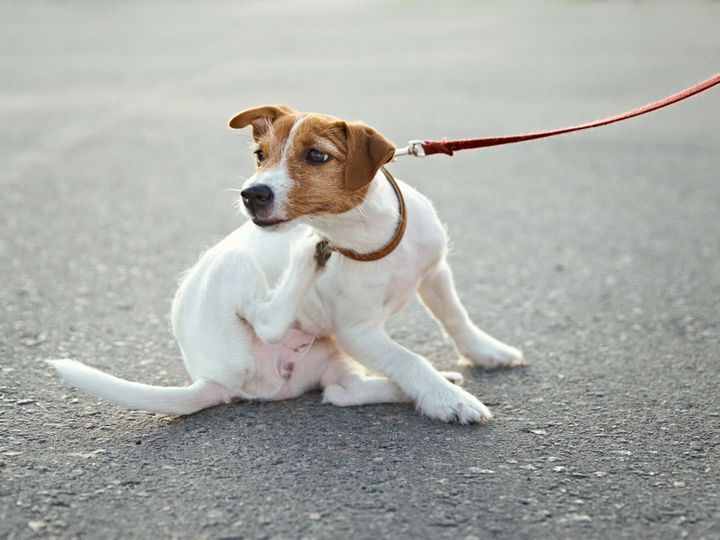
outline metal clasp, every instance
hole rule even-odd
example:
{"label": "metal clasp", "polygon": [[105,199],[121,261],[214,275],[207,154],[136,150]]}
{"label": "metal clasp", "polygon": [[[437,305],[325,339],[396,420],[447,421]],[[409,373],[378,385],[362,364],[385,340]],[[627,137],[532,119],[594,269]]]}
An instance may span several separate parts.
{"label": "metal clasp", "polygon": [[413,140],[408,142],[408,146],[402,148],[396,149],[395,155],[394,157],[396,158],[400,156],[409,155],[416,157],[425,157],[425,153],[423,147],[424,141],[420,140]]}

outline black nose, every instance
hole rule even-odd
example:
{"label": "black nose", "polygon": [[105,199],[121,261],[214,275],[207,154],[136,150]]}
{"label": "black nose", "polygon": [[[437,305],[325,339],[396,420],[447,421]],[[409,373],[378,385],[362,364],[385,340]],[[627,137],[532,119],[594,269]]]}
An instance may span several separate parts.
{"label": "black nose", "polygon": [[272,189],[266,185],[258,184],[241,191],[241,195],[244,205],[249,209],[253,209],[259,207],[266,206],[272,203],[274,196]]}

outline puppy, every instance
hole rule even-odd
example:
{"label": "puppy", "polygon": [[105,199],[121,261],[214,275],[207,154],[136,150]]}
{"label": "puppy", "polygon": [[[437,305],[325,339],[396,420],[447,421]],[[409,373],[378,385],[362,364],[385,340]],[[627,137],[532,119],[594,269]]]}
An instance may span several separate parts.
{"label": "puppy", "polygon": [[416,293],[453,341],[459,353],[480,367],[510,366],[522,362],[522,353],[476,328],[459,300],[446,258],[447,235],[430,202],[410,186],[395,181],[382,167],[394,158],[395,146],[370,126],[319,114],[299,113],[281,104],[247,109],[229,120],[231,129],[252,128],[256,172],[244,183],[240,198],[250,220],[204,254],[183,278],[172,305],[172,327],[188,373],[194,382],[188,387],[160,387],[125,381],[71,360],[51,361],[63,377],[78,388],[127,407],[178,415],[189,414],[218,404],[247,399],[277,400],[295,397],[314,389],[322,389],[324,402],[340,406],[412,401],[421,413],[446,422],[483,423],[492,415],[478,399],[457,385],[461,374],[437,372],[428,360],[393,341],[383,327]]}

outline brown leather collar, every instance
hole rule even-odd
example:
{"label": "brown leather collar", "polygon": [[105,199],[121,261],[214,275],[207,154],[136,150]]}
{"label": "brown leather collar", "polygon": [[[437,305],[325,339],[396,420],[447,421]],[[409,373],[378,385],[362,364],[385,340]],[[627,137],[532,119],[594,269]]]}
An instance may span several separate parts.
{"label": "brown leather collar", "polygon": [[370,253],[358,253],[352,250],[337,247],[327,244],[323,247],[329,251],[335,251],[350,259],[365,262],[378,260],[390,254],[399,244],[403,237],[406,227],[407,222],[406,205],[401,190],[393,176],[383,167],[381,170],[392,187],[398,200],[400,218],[400,222],[393,237],[385,246],[378,250]]}

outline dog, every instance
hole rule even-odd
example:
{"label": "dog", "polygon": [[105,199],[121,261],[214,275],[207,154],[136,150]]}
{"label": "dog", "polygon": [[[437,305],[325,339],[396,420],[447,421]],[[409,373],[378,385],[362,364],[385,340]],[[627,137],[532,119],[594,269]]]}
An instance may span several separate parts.
{"label": "dog", "polygon": [[482,402],[461,387],[462,377],[458,372],[438,372],[428,360],[393,341],[383,328],[388,319],[399,312],[416,293],[450,338],[460,354],[479,367],[506,367],[523,363],[522,353],[485,333],[472,323],[457,295],[446,256],[448,237],[430,201],[410,186],[394,180],[384,167],[395,155],[395,146],[371,126],[322,114],[297,112],[284,105],[267,105],[244,110],[229,120],[231,129],[251,127],[256,171],[241,187],[241,205],[250,220],[205,253],[183,278],[172,305],[172,328],[192,384],[185,387],[161,387],[126,381],[67,358],[50,362],[73,386],[126,407],[174,415],[186,415],[215,405],[242,400],[283,400],[321,389],[324,402],[339,406],[413,401],[419,412],[433,419],[464,424],[489,422],[492,414]]}

